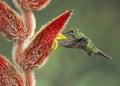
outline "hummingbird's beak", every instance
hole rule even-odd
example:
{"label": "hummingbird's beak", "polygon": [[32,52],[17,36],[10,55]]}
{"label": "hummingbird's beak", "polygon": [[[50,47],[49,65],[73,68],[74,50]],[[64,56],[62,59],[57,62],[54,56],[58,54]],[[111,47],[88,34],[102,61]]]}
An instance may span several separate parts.
{"label": "hummingbird's beak", "polygon": [[102,56],[107,59],[110,60],[112,59],[112,57],[102,52],[103,51],[99,51],[95,53],[94,54],[94,55],[98,55]]}

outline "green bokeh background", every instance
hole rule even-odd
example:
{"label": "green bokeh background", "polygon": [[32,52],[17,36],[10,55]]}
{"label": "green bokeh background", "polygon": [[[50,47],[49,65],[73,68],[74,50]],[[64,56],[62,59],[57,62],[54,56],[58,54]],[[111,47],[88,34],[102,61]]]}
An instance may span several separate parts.
{"label": "green bokeh background", "polygon": [[[110,61],[109,61],[99,56],[93,56],[89,57],[86,53],[80,50],[76,49],[68,49],[61,47],[51,53],[47,62],[42,68],[38,69],[36,69],[35,73],[37,81],[36,82],[36,86],[120,86],[120,54],[120,23],[120,1],[118,0],[52,0],[50,4],[44,9],[40,11],[34,11],[35,17],[36,15],[36,21],[37,25],[36,30],[37,32],[41,26],[45,24],[52,19],[65,11],[69,9],[73,9],[75,11],[74,12],[69,22],[64,30],[67,31],[71,29],[72,28],[76,29],[76,28],[90,37],[96,45],[99,48],[114,58]],[[7,58],[11,60],[12,55],[11,54],[12,50],[13,42],[9,42],[4,39],[2,35],[0,35],[0,52],[1,54],[6,56]],[[16,9],[11,0],[3,0],[9,3],[8,4],[12,6],[12,8],[16,10]]]}

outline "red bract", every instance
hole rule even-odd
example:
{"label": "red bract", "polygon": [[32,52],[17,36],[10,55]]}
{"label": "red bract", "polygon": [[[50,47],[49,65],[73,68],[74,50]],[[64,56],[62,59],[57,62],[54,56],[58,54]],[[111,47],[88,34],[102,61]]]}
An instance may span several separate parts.
{"label": "red bract", "polygon": [[23,8],[21,9],[27,9],[38,10],[44,7],[48,4],[49,4],[50,0],[15,0],[13,1],[17,1],[17,2],[20,6],[21,7]]}
{"label": "red bract", "polygon": [[46,59],[51,50],[52,45],[54,42],[54,41],[61,30],[69,18],[72,12],[70,9],[69,11],[67,11],[61,15],[54,19],[49,23],[40,29],[42,29],[42,30],[38,32],[34,38],[33,39],[29,46],[25,50],[22,56],[23,57],[21,62],[20,65],[20,67],[21,65],[23,69],[30,69],[36,67],[38,67],[45,62]]}
{"label": "red bract", "polygon": [[26,32],[26,28],[25,28],[22,20],[18,14],[4,2],[2,1],[0,1],[0,31],[9,39],[25,39],[27,36]]}
{"label": "red bract", "polygon": [[0,86],[24,86],[23,79],[18,72],[13,66],[13,65],[10,64],[10,62],[1,56],[0,57]]}
{"label": "red bract", "polygon": [[[1,56],[0,57],[0,86],[35,86],[34,73],[32,72],[34,72],[33,68],[35,68],[41,66],[46,60],[51,51],[57,47],[52,45],[55,44],[57,45],[56,39],[65,38],[63,39],[67,38],[59,34],[62,29],[65,25],[70,17],[70,16],[72,13],[71,9],[65,12],[59,16],[55,18],[51,21],[42,27],[34,36],[35,20],[32,10],[37,10],[42,8],[46,6],[50,1],[51,0],[14,0],[14,1],[18,6],[18,10],[20,11],[23,18],[23,20],[20,15],[15,12],[12,8],[7,5],[4,1],[0,0],[0,32],[4,34],[7,38],[11,40],[15,40],[14,43],[13,61],[20,66],[22,74],[23,74],[23,79],[21,76],[14,66],[7,60]],[[28,41],[29,39],[30,43]]]}

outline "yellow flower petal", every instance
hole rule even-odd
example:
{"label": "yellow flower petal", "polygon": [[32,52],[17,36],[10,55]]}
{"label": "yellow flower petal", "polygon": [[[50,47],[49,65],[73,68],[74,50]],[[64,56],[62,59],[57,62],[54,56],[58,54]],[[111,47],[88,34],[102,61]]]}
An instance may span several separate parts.
{"label": "yellow flower petal", "polygon": [[67,38],[67,37],[61,34],[58,34],[57,38],[55,40],[53,45],[51,49],[52,51],[56,49],[57,48],[59,44],[58,45],[58,40],[66,40]]}
{"label": "yellow flower petal", "polygon": [[55,38],[54,44],[51,49],[52,51],[56,49],[58,46],[58,42]]}
{"label": "yellow flower petal", "polygon": [[56,39],[59,40],[66,40],[68,38],[64,35],[59,33]]}

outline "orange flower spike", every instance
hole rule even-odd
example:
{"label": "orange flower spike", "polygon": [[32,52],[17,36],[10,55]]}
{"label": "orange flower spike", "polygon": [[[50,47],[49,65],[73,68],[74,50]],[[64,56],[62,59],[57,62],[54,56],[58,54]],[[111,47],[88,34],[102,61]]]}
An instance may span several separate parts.
{"label": "orange flower spike", "polygon": [[25,86],[23,82],[23,80],[19,73],[18,72],[13,66],[14,65],[11,65],[9,61],[4,58],[5,57],[0,56],[0,86],[9,86],[7,85],[12,86]]}
{"label": "orange flower spike", "polygon": [[17,1],[17,5],[18,4],[24,9],[38,10],[44,7],[48,4],[49,4],[51,0],[14,0],[14,2]]}
{"label": "orange flower spike", "polygon": [[52,45],[57,37],[58,33],[59,34],[63,27],[66,23],[68,19],[69,19],[72,12],[73,11],[69,10],[65,12],[56,18],[54,19],[49,23],[43,27],[41,31],[38,32],[34,38],[31,43],[28,47],[24,52],[26,53],[23,54],[23,58],[20,64],[20,67],[21,65],[23,69],[30,69],[32,68],[41,66],[46,60],[48,55],[51,51]]}
{"label": "orange flower spike", "polygon": [[22,20],[18,14],[4,2],[0,0],[0,30],[7,38],[11,40],[14,39],[23,39],[27,37],[27,34],[25,34],[26,28],[25,28]]}

